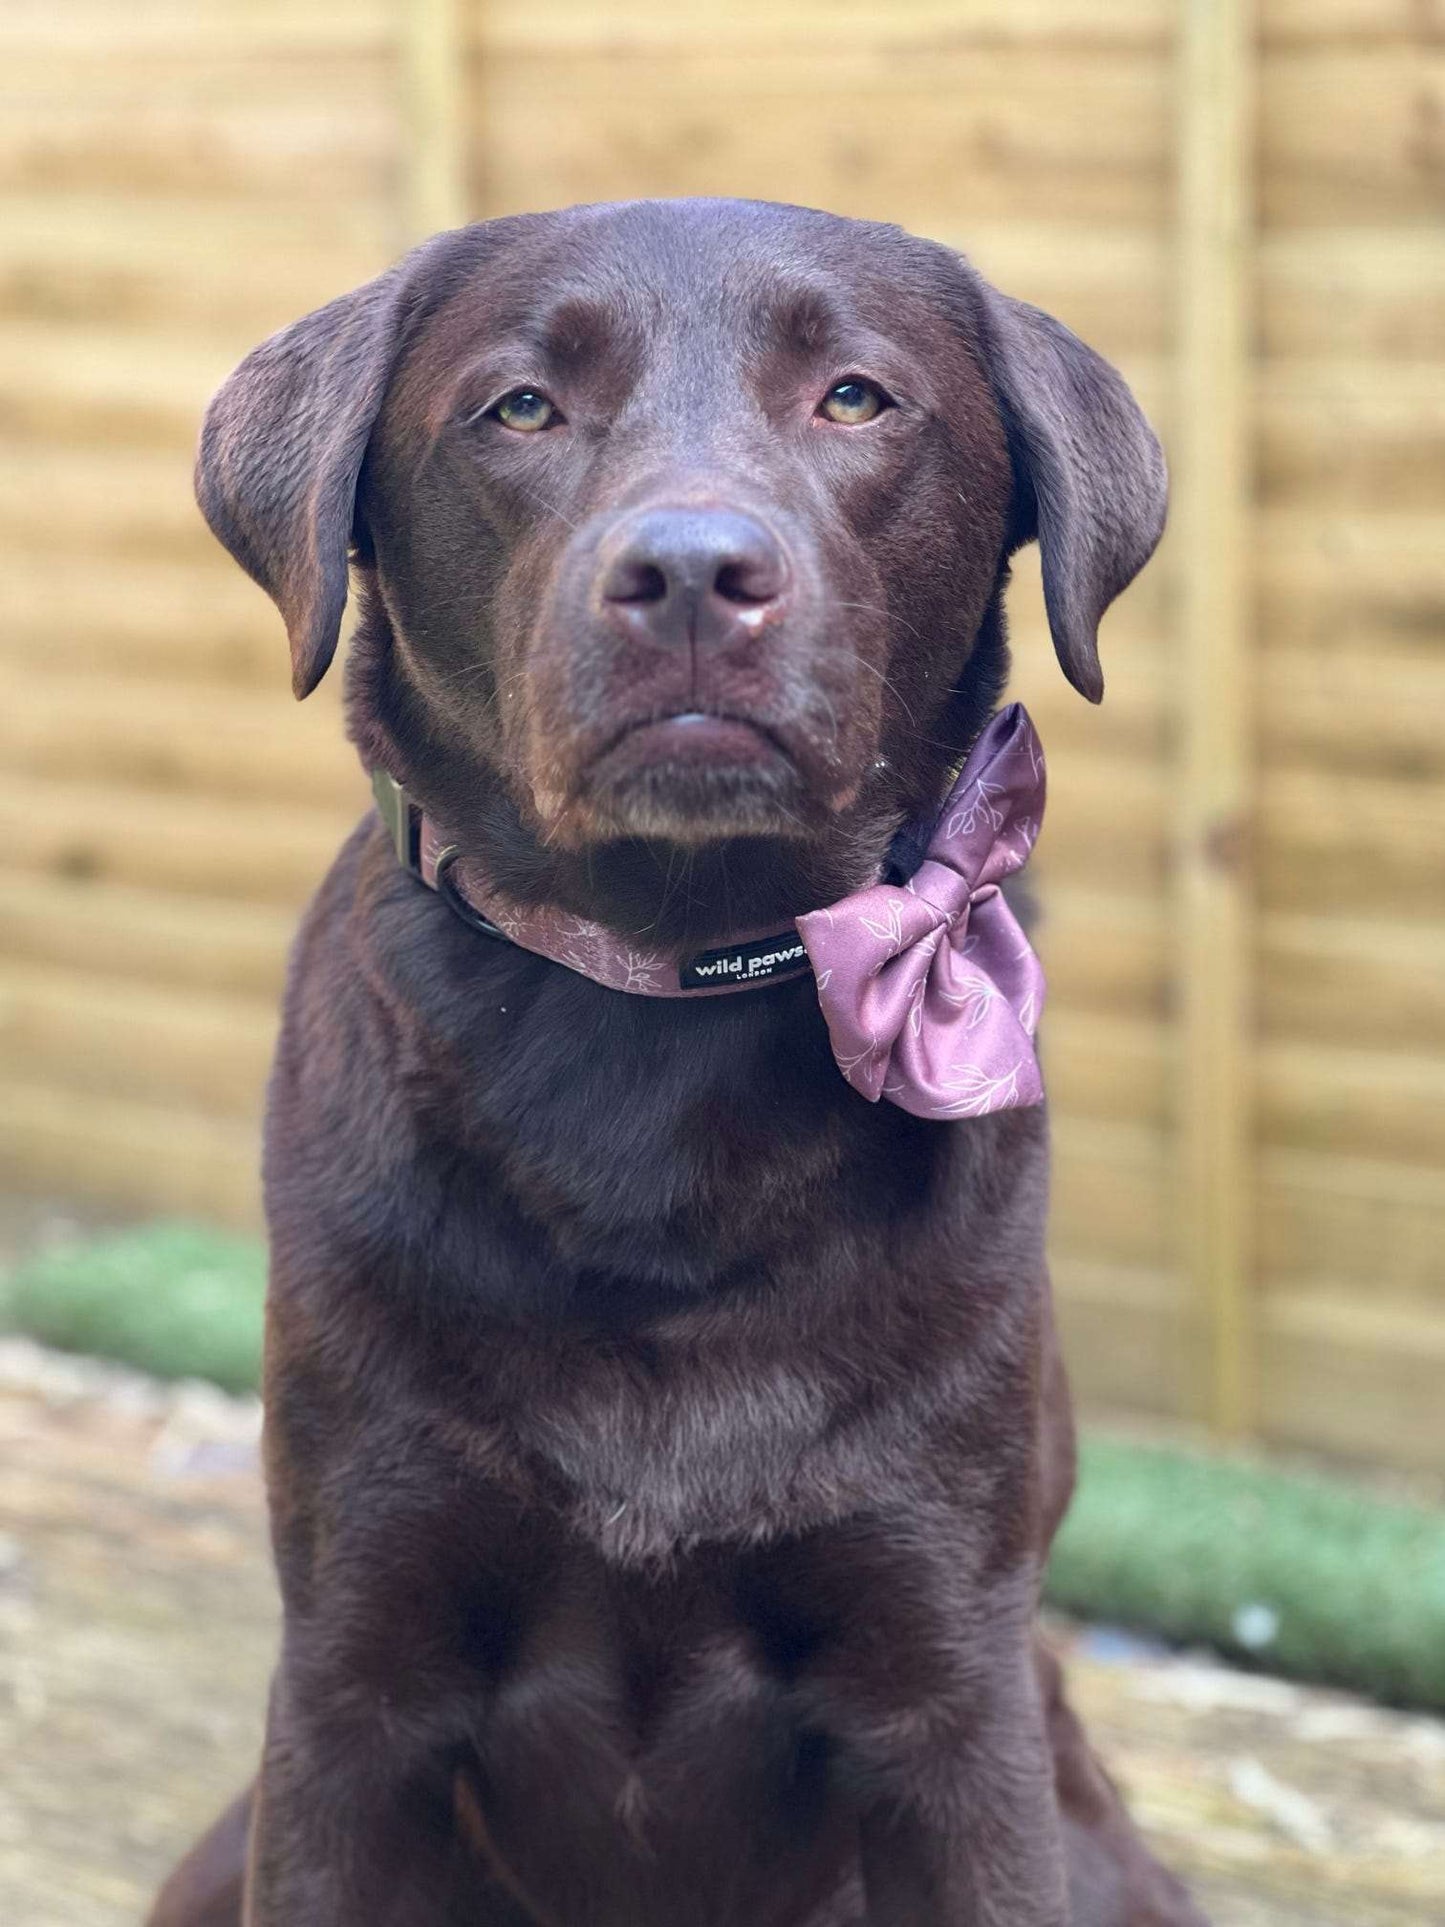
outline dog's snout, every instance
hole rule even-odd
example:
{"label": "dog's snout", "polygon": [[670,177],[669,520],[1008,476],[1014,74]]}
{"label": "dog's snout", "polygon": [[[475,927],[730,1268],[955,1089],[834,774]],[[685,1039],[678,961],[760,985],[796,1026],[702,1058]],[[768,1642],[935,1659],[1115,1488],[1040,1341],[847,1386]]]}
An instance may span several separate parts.
{"label": "dog's snout", "polygon": [[756,517],[739,511],[656,507],[629,521],[614,539],[602,570],[599,595],[609,615],[631,627],[643,625],[660,640],[675,642],[723,639],[747,610],[765,614],[779,605],[788,585],[788,562],[778,538]]}

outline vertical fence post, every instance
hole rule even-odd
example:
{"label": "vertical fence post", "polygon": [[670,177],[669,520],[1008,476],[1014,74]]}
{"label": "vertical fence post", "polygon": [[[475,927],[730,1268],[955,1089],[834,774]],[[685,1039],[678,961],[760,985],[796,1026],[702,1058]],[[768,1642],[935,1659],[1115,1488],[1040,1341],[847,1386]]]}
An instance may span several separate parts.
{"label": "vertical fence post", "polygon": [[411,243],[439,230],[460,225],[468,219],[466,183],[465,58],[464,0],[395,0],[400,9],[406,132],[405,179],[404,183],[406,239]]}
{"label": "vertical fence post", "polygon": [[1183,1256],[1198,1324],[1206,1331],[1207,1380],[1196,1393],[1214,1429],[1224,1436],[1243,1436],[1252,1426],[1255,1401],[1251,1290],[1255,1207],[1250,1178],[1253,1090],[1250,659],[1252,601],[1248,552],[1252,426],[1251,339],[1255,24],[1253,0],[1183,0],[1178,68],[1178,374],[1174,444],[1174,559],[1179,600],[1181,775],[1176,851],[1182,1051],[1180,1091]]}

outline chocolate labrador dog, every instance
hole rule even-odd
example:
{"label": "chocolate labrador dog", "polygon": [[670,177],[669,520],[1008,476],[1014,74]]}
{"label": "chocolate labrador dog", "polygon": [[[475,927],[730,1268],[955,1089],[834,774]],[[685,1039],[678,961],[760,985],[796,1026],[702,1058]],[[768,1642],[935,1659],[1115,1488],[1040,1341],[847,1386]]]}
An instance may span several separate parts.
{"label": "chocolate labrador dog", "polygon": [[[1069,1711],[1033,1628],[1042,1564],[1072,1484],[1072,1429],[1045,1274],[1048,1131],[1040,1102],[929,1116],[860,1095],[842,1072],[792,920],[917,869],[944,792],[995,711],[1008,669],[1002,603],[1011,552],[1038,537],[1053,635],[1068,680],[1098,699],[1097,620],[1154,549],[1166,500],[1158,447],[1119,377],[1061,325],[995,292],[955,253],[892,228],[769,204],[676,201],[502,219],[445,235],[255,350],[212,403],[198,461],[200,503],[219,539],[280,605],[302,697],[331,662],[351,578],[360,616],[348,670],[349,729],[387,804],[350,837],[300,928],[270,1098],[264,1174],[271,1246],[265,1459],[285,1624],[259,1780],[170,1881],[152,1918],[168,1927],[843,1927],[1179,1927],[1200,1917],[1142,1847]],[[569,922],[619,955],[742,957],[747,994],[633,994],[537,933]]]}

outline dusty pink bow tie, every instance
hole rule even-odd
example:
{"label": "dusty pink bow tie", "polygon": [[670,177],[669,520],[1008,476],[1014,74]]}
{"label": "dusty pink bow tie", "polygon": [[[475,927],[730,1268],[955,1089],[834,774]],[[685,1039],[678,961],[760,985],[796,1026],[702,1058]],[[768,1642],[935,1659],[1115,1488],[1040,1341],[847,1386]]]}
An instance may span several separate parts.
{"label": "dusty pink bow tie", "polygon": [[501,900],[389,777],[377,773],[376,795],[402,861],[442,894],[465,921],[619,991],[661,997],[715,995],[771,984],[813,969],[835,1056],[846,1080],[870,1102],[885,1098],[926,1119],[969,1117],[1039,1103],[1044,1093],[1033,1038],[1045,993],[1042,968],[997,886],[1025,863],[1038,834],[1044,799],[1044,764],[1039,740],[1023,708],[1016,704],[995,716],[974,747],[944,806],[920,867],[904,886],[876,883],[796,920],[796,931],[752,933],[688,958],[628,941],[604,926],[548,906],[519,906]]}
{"label": "dusty pink bow tie", "polygon": [[818,993],[837,1062],[850,1084],[872,1102],[885,1097],[915,1115],[935,1119],[973,1116],[1040,1103],[1044,1091],[1033,1040],[1044,997],[1043,969],[997,885],[1024,865],[1038,836],[1046,786],[1041,746],[1025,710],[1016,703],[995,718],[978,741],[947,800],[918,872],[903,886],[877,883],[796,921],[816,972]]}

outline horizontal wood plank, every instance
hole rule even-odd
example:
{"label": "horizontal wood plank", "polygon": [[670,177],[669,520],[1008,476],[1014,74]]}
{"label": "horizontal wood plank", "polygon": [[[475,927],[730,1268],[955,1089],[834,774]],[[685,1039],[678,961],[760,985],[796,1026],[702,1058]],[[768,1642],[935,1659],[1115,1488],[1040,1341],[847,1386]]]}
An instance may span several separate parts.
{"label": "horizontal wood plank", "polygon": [[1434,918],[1445,899],[1445,784],[1436,781],[1351,775],[1322,767],[1267,770],[1261,783],[1258,865],[1262,901],[1267,909],[1357,916],[1375,913],[1405,920]]}
{"label": "horizontal wood plank", "polygon": [[1260,347],[1272,365],[1287,364],[1290,356],[1348,358],[1358,363],[1421,362],[1445,358],[1445,232],[1389,222],[1375,225],[1280,227],[1260,237],[1257,262]]}
{"label": "horizontal wood plank", "polygon": [[1270,506],[1324,506],[1410,513],[1428,511],[1445,496],[1445,359],[1426,362],[1329,362],[1296,358],[1284,367],[1272,367],[1257,384],[1258,483],[1261,499]]}
{"label": "horizontal wood plank", "polygon": [[349,101],[359,106],[385,95],[394,69],[394,47],[357,40],[346,46],[271,45],[247,37],[232,12],[230,34],[218,34],[207,47],[166,39],[115,41],[104,36],[70,38],[62,45],[11,35],[3,39],[7,98],[25,104],[48,101],[96,107],[128,101],[158,106],[162,114],[176,101],[210,101],[222,107],[246,92],[280,103],[289,98],[330,99],[341,110]]}
{"label": "horizontal wood plank", "polygon": [[12,58],[31,50],[57,60],[128,51],[169,50],[180,54],[224,56],[242,52],[297,54],[308,50],[333,54],[361,50],[385,55],[393,44],[396,28],[393,0],[311,0],[301,9],[290,0],[255,0],[198,6],[191,0],[131,0],[122,12],[103,0],[69,0],[61,7],[44,0],[8,0],[0,25],[0,46]]}
{"label": "horizontal wood plank", "polygon": [[1064,1354],[1076,1395],[1084,1412],[1123,1408],[1165,1415],[1178,1414],[1184,1394],[1189,1322],[1183,1307],[1183,1283],[1177,1276],[1134,1267],[1094,1264],[1058,1257],[1051,1264]]}
{"label": "horizontal wood plank", "polygon": [[214,689],[252,685],[282,698],[290,689],[285,629],[273,603],[215,544],[184,559],[116,553],[76,553],[58,567],[53,553],[31,550],[7,556],[4,623],[0,625],[0,655],[12,680],[37,672],[77,678],[125,674]]}
{"label": "horizontal wood plank", "polygon": [[1116,759],[1087,752],[1052,753],[1049,760],[1050,804],[1032,869],[1045,893],[1055,882],[1145,897],[1160,890],[1165,872],[1167,774],[1160,765],[1135,759]]}
{"label": "horizontal wood plank", "polygon": [[[1445,1053],[1359,1049],[1336,1040],[1324,1044],[1269,1041],[1261,1045],[1253,1059],[1261,1144],[1391,1160],[1439,1168],[1445,1185]],[[1065,1115],[1167,1129],[1179,1094],[1173,1076],[1173,1040],[1165,1026],[1142,1019],[1057,1007],[1048,1016],[1041,1052],[1053,1102]]]}
{"label": "horizontal wood plank", "polygon": [[111,881],[128,886],[291,908],[297,908],[316,886],[360,813],[251,802],[245,807],[193,797],[182,811],[172,798],[37,778],[25,786],[0,789],[0,844],[8,868],[63,879]]}
{"label": "horizontal wood plank", "polygon": [[1279,914],[1262,919],[1258,1014],[1267,1035],[1329,1046],[1342,1039],[1364,1047],[1445,1053],[1445,928],[1437,921]]}
{"label": "horizontal wood plank", "polygon": [[1050,1009],[1114,1013],[1158,1020],[1167,1016],[1173,959],[1169,949],[1166,910],[1156,897],[1096,891],[1054,883],[1041,890],[1034,939],[1048,974]]}
{"label": "horizontal wood plank", "polygon": [[188,1111],[7,1080],[0,1084],[0,1164],[12,1184],[41,1196],[72,1197],[81,1189],[86,1196],[127,1211],[180,1214],[254,1229],[259,1223],[259,1140],[254,1128]]}
{"label": "horizontal wood plank", "polygon": [[340,808],[364,808],[368,793],[356,753],[343,738],[333,699],[299,712],[281,691],[255,692],[219,686],[155,684],[141,679],[51,677],[35,674],[20,683],[0,717],[0,755],[13,771],[29,775],[158,792]]}
{"label": "horizontal wood plank", "polygon": [[1046,1018],[1041,1054],[1052,1102],[1066,1115],[1122,1122],[1161,1131],[1170,1122],[1170,1038],[1162,1025],[1137,1016],[1114,1016],[1095,1011],[1081,1012],[1056,1005]]}
{"label": "horizontal wood plank", "polygon": [[274,1003],[279,996],[296,917],[289,910],[261,904],[176,895],[163,888],[141,889],[95,881],[72,880],[0,870],[0,957],[17,964],[52,966],[183,992],[230,993]]}
{"label": "horizontal wood plank", "polygon": [[1261,1054],[1259,1085],[1259,1130],[1264,1144],[1397,1160],[1437,1168],[1445,1187],[1445,1056],[1423,1051],[1369,1051],[1338,1040],[1328,1045],[1272,1043]]}
{"label": "horizontal wood plank", "polygon": [[1054,1155],[1050,1208],[1050,1249],[1061,1262],[1072,1260],[1095,1266],[1119,1265],[1131,1270],[1176,1271],[1180,1255],[1177,1237],[1177,1181],[1172,1134],[1148,1126],[1073,1116],[1054,1105],[1051,1109]]}
{"label": "horizontal wood plank", "polygon": [[91,100],[67,91],[9,100],[0,128],[0,193],[96,192],[162,197],[162,203],[176,195],[215,197],[223,205],[234,199],[328,201],[387,196],[401,153],[401,130],[389,73],[382,67],[358,84],[329,64],[298,87],[295,69],[286,69],[287,85],[279,91],[260,75],[251,86],[218,99],[183,90],[157,90],[139,116],[133,89]]}
{"label": "horizontal wood plank", "polygon": [[1420,37],[1390,43],[1285,49],[1266,55],[1259,72],[1259,180],[1263,226],[1366,224],[1390,222],[1436,224],[1445,210],[1445,152],[1441,146],[1441,128],[1445,123],[1445,44]]}
{"label": "horizontal wood plank", "polygon": [[1440,0],[1260,0],[1260,33],[1267,47],[1336,42],[1351,45],[1445,40],[1445,11]]}
{"label": "horizontal wood plank", "polygon": [[117,981],[98,969],[70,971],[0,960],[0,1051],[8,1076],[26,1082],[187,1109],[206,1116],[252,1121],[259,1116],[261,1096],[274,1042],[275,1014],[271,1000],[220,995],[195,989],[179,999],[165,987]]}
{"label": "horizontal wood plank", "polygon": [[[1445,1051],[1445,931],[1434,921],[1276,913],[1259,920],[1259,1016],[1264,1032],[1274,1039],[1329,1044],[1346,1037],[1368,1048]],[[1157,898],[1091,891],[1055,883],[1041,891],[1035,941],[1048,971],[1051,1009],[1163,1018],[1171,1011],[1171,958],[1167,943],[1167,913]]]}
{"label": "horizontal wood plank", "polygon": [[996,49],[901,51],[886,61],[833,39],[825,46],[760,62],[730,48],[662,56],[624,51],[571,56],[500,54],[478,63],[472,108],[474,176],[484,212],[663,194],[730,194],[791,201],[894,220],[926,233],[977,211],[991,220],[1087,218],[1112,223],[1161,223],[1167,206],[1169,100],[1165,66],[1157,55]]}
{"label": "horizontal wood plank", "polygon": [[183,460],[193,456],[205,403],[234,364],[232,355],[187,334],[134,338],[103,327],[70,324],[57,320],[18,322],[0,317],[0,421],[7,435],[33,443],[153,447],[178,451]]}
{"label": "horizontal wood plank", "polygon": [[1333,1152],[1271,1148],[1261,1154],[1259,1249],[1266,1291],[1323,1292],[1354,1296],[1360,1304],[1413,1303],[1418,1307],[1445,1308],[1445,1167]]}
{"label": "horizontal wood plank", "polygon": [[1360,1302],[1359,1297],[1277,1296],[1266,1301],[1261,1314],[1261,1371],[1264,1424],[1268,1441],[1364,1462],[1385,1463],[1436,1474],[1445,1459],[1445,1402],[1440,1399],[1441,1374],[1445,1371],[1445,1317],[1437,1310],[1396,1310]]}
{"label": "horizontal wood plank", "polygon": [[373,202],[337,194],[321,205],[283,196],[258,204],[172,197],[50,191],[0,199],[0,319],[102,325],[123,339],[140,329],[172,334],[183,326],[200,342],[215,342],[218,360],[230,366],[260,339],[383,269],[405,241],[394,214]]}
{"label": "horizontal wood plank", "polygon": [[914,0],[902,7],[885,0],[798,0],[783,13],[768,0],[728,0],[710,9],[684,10],[660,0],[621,0],[600,14],[593,0],[549,0],[544,8],[517,0],[472,0],[469,22],[475,45],[486,55],[540,49],[559,54],[603,46],[654,51],[663,48],[707,52],[720,40],[770,56],[781,50],[816,50],[842,37],[864,49],[947,49],[1020,45],[1164,47],[1172,25],[1167,0],[1021,0],[1004,10],[989,0]]}
{"label": "horizontal wood plank", "polygon": [[191,484],[191,459],[185,449],[72,447],[44,441],[26,451],[24,462],[10,461],[0,467],[0,543],[14,546],[56,569],[70,552],[186,562],[214,560],[214,541],[196,509]]}
{"label": "horizontal wood plank", "polygon": [[1439,540],[1439,517],[1416,514],[1339,512],[1318,508],[1260,515],[1254,563],[1259,594],[1258,632],[1274,646],[1367,652],[1375,648],[1434,656],[1445,639],[1445,547]]}
{"label": "horizontal wood plank", "polygon": [[1363,776],[1431,783],[1445,778],[1445,733],[1438,725],[1445,708],[1445,655],[1388,651],[1314,651],[1294,646],[1273,648],[1266,639],[1259,658],[1260,736],[1270,766],[1316,767]]}

